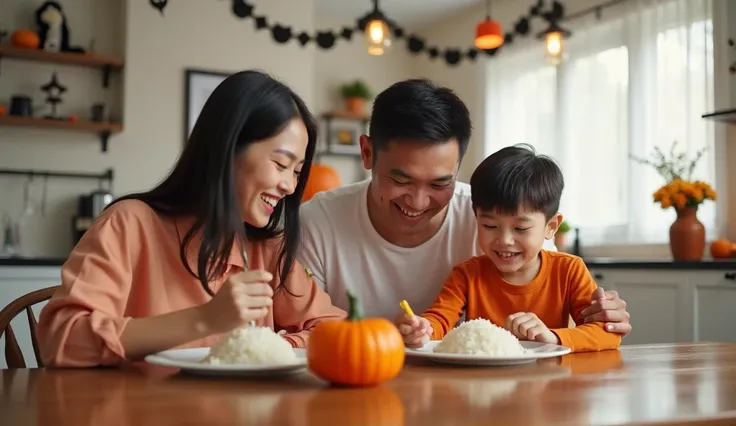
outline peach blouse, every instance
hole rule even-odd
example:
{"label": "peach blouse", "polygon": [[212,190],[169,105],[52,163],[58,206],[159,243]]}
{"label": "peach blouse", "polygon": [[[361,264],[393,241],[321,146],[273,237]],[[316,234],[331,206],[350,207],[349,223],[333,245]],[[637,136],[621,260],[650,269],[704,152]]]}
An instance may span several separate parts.
{"label": "peach blouse", "polygon": [[[60,287],[41,312],[37,331],[42,359],[47,366],[81,366],[116,365],[126,360],[120,337],[130,319],[160,315],[204,304],[211,299],[198,280],[187,271],[180,258],[180,244],[191,223],[191,219],[173,219],[159,214],[142,201],[124,200],[110,207],[99,217],[73,250],[62,268]],[[344,319],[347,313],[332,305],[329,296],[314,283],[302,265],[295,263],[286,285],[294,296],[283,290],[276,291],[268,315],[260,320],[259,324],[286,331],[285,339],[295,347],[306,347],[310,330],[321,321]],[[277,260],[280,240],[249,244],[247,250],[250,269],[265,269],[274,275],[273,286],[278,285]],[[225,273],[209,285],[212,291],[217,292],[229,276],[244,271],[242,255],[238,247],[232,248]],[[179,347],[210,347],[221,335],[214,335]],[[196,244],[190,244],[188,259],[191,269],[196,272]]]}

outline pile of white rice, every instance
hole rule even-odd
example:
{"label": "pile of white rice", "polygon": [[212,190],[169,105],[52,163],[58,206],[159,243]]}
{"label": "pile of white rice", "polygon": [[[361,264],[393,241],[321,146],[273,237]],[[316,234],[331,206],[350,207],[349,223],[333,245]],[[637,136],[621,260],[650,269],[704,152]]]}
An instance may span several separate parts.
{"label": "pile of white rice", "polygon": [[216,344],[210,348],[210,353],[202,362],[208,364],[218,365],[233,364],[260,365],[282,365],[296,363],[298,359],[290,344],[269,327],[250,327],[246,326],[234,330],[225,336]]}
{"label": "pile of white rice", "polygon": [[516,337],[509,331],[485,319],[474,319],[463,323],[449,332],[439,344],[433,349],[435,353],[467,354],[491,356],[515,356],[527,354],[527,349],[523,348]]}

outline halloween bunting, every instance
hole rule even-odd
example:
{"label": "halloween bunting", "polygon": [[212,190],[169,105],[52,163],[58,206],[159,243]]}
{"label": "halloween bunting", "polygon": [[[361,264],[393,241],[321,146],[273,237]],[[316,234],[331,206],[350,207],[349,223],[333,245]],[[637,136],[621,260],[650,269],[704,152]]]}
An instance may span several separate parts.
{"label": "halloween bunting", "polygon": [[[267,17],[256,13],[256,7],[247,0],[226,0],[231,2],[231,12],[238,19],[253,19],[256,31],[265,30],[270,32],[274,41],[280,44],[286,44],[293,41],[304,47],[311,43],[315,43],[319,48],[327,50],[333,48],[339,40],[351,41],[354,31],[364,31],[371,16],[372,11],[357,19],[354,26],[346,26],[338,30],[325,29],[317,30],[313,34],[282,24],[271,24]],[[502,47],[480,51],[474,47],[442,47],[429,43],[418,35],[409,33],[389,19],[385,19],[395,39],[404,39],[408,51],[413,54],[427,54],[429,58],[433,60],[441,57],[449,66],[458,66],[463,60],[474,61],[480,52],[484,52],[487,56],[494,56]],[[557,0],[552,1],[549,10],[545,10],[545,0],[537,0],[535,4],[530,7],[527,14],[518,18],[510,28],[514,29],[504,34],[504,46],[513,43],[515,37],[525,37],[529,35],[531,27],[531,20],[536,18],[549,22],[561,20],[565,13],[565,7]],[[163,14],[163,8],[167,5],[167,0],[150,0],[151,5]]]}

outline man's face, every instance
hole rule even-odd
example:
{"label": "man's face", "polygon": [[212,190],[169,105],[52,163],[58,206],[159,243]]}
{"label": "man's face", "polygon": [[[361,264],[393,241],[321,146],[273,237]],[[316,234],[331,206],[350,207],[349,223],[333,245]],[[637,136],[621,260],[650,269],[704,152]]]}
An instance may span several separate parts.
{"label": "man's face", "polygon": [[372,170],[372,180],[370,193],[373,203],[373,220],[379,222],[377,228],[381,228],[395,239],[405,235],[411,235],[436,230],[435,226],[442,223],[444,215],[440,215],[448,204],[452,197],[459,166],[459,143],[454,139],[444,143],[429,144],[419,141],[391,141],[386,150],[374,151],[369,137],[363,136],[361,140],[361,150],[363,163],[366,168]]}

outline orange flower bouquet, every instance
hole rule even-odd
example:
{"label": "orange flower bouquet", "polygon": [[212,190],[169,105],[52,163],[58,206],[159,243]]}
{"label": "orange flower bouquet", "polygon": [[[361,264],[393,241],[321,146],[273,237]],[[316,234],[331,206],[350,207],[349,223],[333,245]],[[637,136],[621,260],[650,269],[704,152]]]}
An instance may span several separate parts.
{"label": "orange flower bouquet", "polygon": [[717,200],[717,193],[708,183],[692,179],[692,175],[698,162],[706,149],[699,150],[693,159],[689,160],[684,153],[675,155],[675,148],[678,142],[674,142],[671,148],[669,158],[658,148],[655,148],[654,161],[630,157],[641,164],[652,166],[667,182],[653,194],[653,201],[659,204],[662,209],[674,208],[677,214],[677,218],[672,224],[669,231],[670,247],[674,261],[698,261],[702,259],[705,242],[705,227],[697,218],[698,206],[708,200]]}
{"label": "orange flower bouquet", "polygon": [[708,200],[716,201],[717,197],[717,193],[708,183],[701,181],[687,181],[677,178],[659,188],[653,195],[654,202],[659,203],[662,209],[666,209],[672,207],[676,209],[682,209],[688,207],[696,207]]}
{"label": "orange flower bouquet", "polygon": [[689,161],[684,153],[675,154],[676,140],[672,146],[668,158],[658,147],[654,148],[654,160],[641,159],[633,156],[630,157],[639,163],[654,167],[658,174],[667,182],[653,194],[653,201],[660,204],[662,210],[672,207],[679,209],[698,206],[707,200],[716,200],[717,195],[714,189],[704,181],[692,180],[692,175],[706,148],[698,151],[693,159]]}

